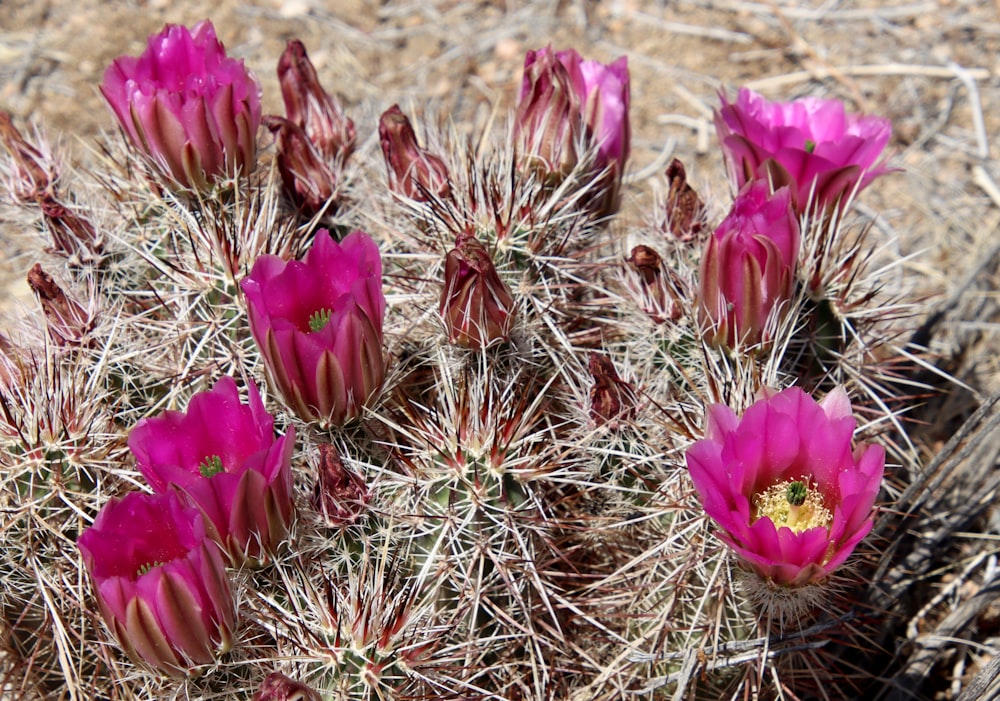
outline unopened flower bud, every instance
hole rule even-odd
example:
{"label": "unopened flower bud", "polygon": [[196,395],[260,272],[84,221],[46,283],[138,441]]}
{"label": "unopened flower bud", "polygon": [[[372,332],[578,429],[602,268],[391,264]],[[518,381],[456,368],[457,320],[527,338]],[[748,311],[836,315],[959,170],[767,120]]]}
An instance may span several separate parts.
{"label": "unopened flower bud", "polygon": [[786,186],[771,194],[768,181],[751,182],[737,197],[731,212],[709,240],[701,261],[699,314],[706,340],[733,350],[738,346],[750,346],[769,341],[769,333],[790,300],[797,263],[800,233],[797,215],[792,208],[791,192]]}
{"label": "unopened flower bud", "polygon": [[515,134],[519,148],[522,167],[537,173],[543,181],[558,183],[568,175],[578,163],[584,130],[580,95],[567,68],[549,47],[535,51],[529,51],[526,56],[521,94],[515,117]]}
{"label": "unopened flower bud", "polygon": [[388,172],[390,189],[398,195],[417,201],[426,201],[433,197],[445,199],[451,196],[449,169],[442,158],[420,147],[410,121],[396,104],[382,114],[379,124],[380,141]]}
{"label": "unopened flower bud", "polygon": [[486,247],[472,235],[464,234],[457,238],[455,247],[447,255],[445,266],[445,281],[440,304],[440,312],[447,328],[450,342],[470,349],[480,349],[509,340],[510,330],[515,314],[514,300],[509,288],[500,277]]}
{"label": "unopened flower bud", "polygon": [[611,360],[595,352],[591,352],[588,367],[595,383],[590,392],[590,413],[594,422],[600,425],[621,421],[629,421],[635,417],[638,399],[633,386],[620,378]]}
{"label": "unopened flower bud", "polygon": [[666,229],[676,238],[685,242],[693,239],[703,230],[704,205],[700,198],[688,182],[684,165],[680,160],[675,158],[668,167],[666,174],[669,186],[665,211],[666,218],[665,223]]}
{"label": "unopened flower bud", "polygon": [[321,696],[312,688],[300,682],[294,680],[278,672],[272,672],[264,681],[252,698],[252,701],[321,701]]}
{"label": "unopened flower bud", "polygon": [[77,346],[82,345],[95,324],[95,318],[77,302],[66,295],[50,275],[43,270],[40,264],[36,263],[28,273],[27,281],[41,304],[46,320],[47,329],[50,337],[57,345],[64,346],[68,345]]}
{"label": "unopened flower bud", "polygon": [[354,150],[356,133],[353,121],[345,115],[334,98],[321,87],[314,67],[307,55],[303,44],[297,40],[290,40],[279,61],[277,71],[288,120],[302,129],[309,142],[313,145],[326,163],[341,165],[346,161]]}
{"label": "unopened flower bud", "polygon": [[348,526],[357,522],[364,513],[371,496],[362,477],[345,467],[335,448],[328,444],[319,444],[320,462],[318,476],[312,492],[312,505],[325,519],[328,525],[336,527]]}

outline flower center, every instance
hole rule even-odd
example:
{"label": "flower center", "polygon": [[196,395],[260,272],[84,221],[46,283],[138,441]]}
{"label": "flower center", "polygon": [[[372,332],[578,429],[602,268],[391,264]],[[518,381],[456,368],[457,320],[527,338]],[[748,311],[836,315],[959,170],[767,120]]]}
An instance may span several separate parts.
{"label": "flower center", "polygon": [[136,577],[139,577],[147,573],[152,569],[159,566],[163,565],[165,563],[158,561],[154,561],[152,562],[146,563],[139,567],[136,573]]}
{"label": "flower center", "polygon": [[199,470],[202,476],[206,478],[209,478],[224,470],[221,459],[217,454],[212,456],[206,456],[203,461],[199,465]]}
{"label": "flower center", "polygon": [[754,496],[755,519],[768,518],[773,522],[776,528],[786,527],[797,533],[820,526],[828,527],[832,520],[832,513],[824,506],[822,494],[806,480],[787,480],[777,484]]}
{"label": "flower center", "polygon": [[808,153],[813,153],[816,147],[816,142],[806,138],[805,145],[805,151]]}
{"label": "flower center", "polygon": [[309,326],[312,332],[317,332],[326,326],[329,322],[332,315],[332,310],[326,309],[320,309],[313,314],[309,319]]}

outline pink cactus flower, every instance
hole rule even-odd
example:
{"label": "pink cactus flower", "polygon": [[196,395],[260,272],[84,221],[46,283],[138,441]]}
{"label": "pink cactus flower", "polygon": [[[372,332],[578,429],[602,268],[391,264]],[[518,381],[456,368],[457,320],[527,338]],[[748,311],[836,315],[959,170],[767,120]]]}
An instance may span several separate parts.
{"label": "pink cactus flower", "polygon": [[891,122],[884,118],[847,113],[840,101],[808,97],[785,103],[771,102],[750,90],[740,89],[736,103],[730,103],[724,94],[720,95],[722,107],[715,115],[715,123],[733,183],[739,190],[751,179],[770,179],[774,187],[789,185],[793,188],[793,202],[799,213],[843,204],[846,199],[889,170],[883,162],[875,163],[891,137]]}
{"label": "pink cactus flower", "polygon": [[182,188],[206,191],[216,179],[252,171],[256,157],[256,134],[261,120],[260,85],[241,60],[229,58],[210,21],[204,20],[191,28],[168,24],[159,34],[150,36],[146,51],[139,57],[121,56],[105,72],[101,90],[132,143],[150,157],[166,176]]}
{"label": "pink cactus flower", "polygon": [[884,450],[881,446],[860,444],[852,449],[852,437],[856,425],[845,389],[838,387],[818,403],[799,388],[790,388],[758,400],[740,418],[727,406],[715,405],[708,410],[706,437],[687,449],[687,466],[706,513],[719,525],[718,537],[731,547],[749,569],[775,585],[797,587],[822,581],[841,565],[873,527],[873,508],[884,470]]}
{"label": "pink cactus flower", "polygon": [[618,193],[630,151],[630,79],[626,56],[608,64],[583,59],[574,49],[556,52],[546,47],[526,54],[520,99],[518,129],[527,129],[531,137],[528,152],[544,159],[552,172],[568,173],[580,156],[579,147],[596,147],[596,158],[593,167],[594,174],[602,180],[595,188],[595,200],[590,203],[602,215],[612,214],[618,209]]}
{"label": "pink cactus flower", "polygon": [[186,506],[175,492],[153,495],[133,491],[120,500],[108,501],[91,526],[79,536],[77,543],[91,579],[103,618],[129,656],[172,676],[183,676],[194,665],[208,664],[232,646],[236,604],[226,575],[224,557],[217,544],[206,535],[203,517],[197,508]]}
{"label": "pink cactus flower", "polygon": [[337,244],[325,229],[320,229],[304,261],[287,262],[275,256],[261,256],[241,285],[247,300],[251,331],[263,354],[270,376],[290,408],[302,419],[328,425],[341,425],[360,417],[365,407],[379,394],[385,371],[382,349],[382,328],[386,305],[381,285],[381,261],[378,247],[366,233],[356,230]]}
{"label": "pink cactus flower", "polygon": [[205,515],[207,532],[225,550],[233,564],[241,564],[244,560],[261,561],[274,552],[285,536],[293,516],[291,458],[295,440],[294,428],[281,438],[274,438],[274,419],[265,409],[256,386],[251,382],[249,386],[249,404],[242,404],[236,384],[232,377],[222,377],[212,390],[193,395],[186,412],[167,411],[156,417],[141,420],[130,433],[128,444],[136,459],[139,470],[157,493],[177,488]]}
{"label": "pink cactus flower", "polygon": [[732,349],[738,346],[750,346],[769,341],[769,333],[791,296],[798,256],[800,233],[798,219],[791,207],[791,194],[787,186],[770,195],[770,186],[764,181],[756,181],[747,186],[736,199],[729,215],[720,225],[708,242],[701,262],[699,316],[708,341]]}

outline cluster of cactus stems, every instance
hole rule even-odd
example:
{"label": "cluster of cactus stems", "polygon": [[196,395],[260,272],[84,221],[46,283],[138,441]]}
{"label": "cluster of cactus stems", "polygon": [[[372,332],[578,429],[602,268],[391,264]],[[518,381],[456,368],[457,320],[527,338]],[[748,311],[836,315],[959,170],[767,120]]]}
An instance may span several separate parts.
{"label": "cluster of cactus stems", "polygon": [[889,374],[907,315],[868,265],[864,227],[852,224],[851,201],[878,174],[890,125],[816,98],[775,104],[744,90],[733,104],[723,95],[716,123],[735,201],[729,210],[701,201],[678,160],[667,169],[664,194],[642,224],[618,220],[619,202],[628,197],[629,79],[625,58],[607,66],[550,47],[528,53],[518,108],[506,125],[473,141],[389,107],[378,126],[382,156],[355,148],[356,126],[322,85],[301,44],[292,41],[277,66],[287,114],[262,117],[257,79],[223,50],[209,22],[165,28],[142,57],[121,57],[108,70],[102,90],[121,126],[87,167],[69,166],[35,134],[0,116],[4,218],[28,234],[37,308],[6,324],[0,339],[0,556],[3,693],[23,698],[516,699],[851,697],[865,689],[866,675],[838,667],[838,647],[809,645],[821,638],[859,646],[857,627],[839,624],[870,569],[860,543],[873,525],[886,447],[899,443],[900,385]]}

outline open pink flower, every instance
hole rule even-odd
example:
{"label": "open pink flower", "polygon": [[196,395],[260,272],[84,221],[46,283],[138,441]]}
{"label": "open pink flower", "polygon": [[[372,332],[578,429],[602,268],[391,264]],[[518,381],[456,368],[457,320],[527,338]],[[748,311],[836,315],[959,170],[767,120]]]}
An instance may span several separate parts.
{"label": "open pink flower", "polygon": [[381,261],[378,247],[366,233],[356,230],[337,244],[325,229],[320,229],[304,261],[287,262],[275,256],[261,256],[241,285],[247,300],[251,330],[265,360],[270,376],[290,407],[301,419],[339,426],[360,416],[365,406],[377,396],[383,382],[385,369],[382,351],[382,328],[386,305],[381,286]]}
{"label": "open pink flower", "polygon": [[103,618],[130,657],[171,675],[183,676],[192,665],[212,663],[217,653],[227,651],[232,644],[236,605],[227,579],[223,556],[217,544],[207,537],[201,512],[184,504],[174,492],[156,495],[133,492],[121,499],[107,502],[91,526],[79,536],[77,543],[91,578]]}
{"label": "open pink flower", "polygon": [[101,90],[133,144],[147,154],[165,174],[183,188],[208,189],[214,179],[252,171],[256,157],[256,133],[261,120],[260,85],[241,60],[229,58],[210,21],[204,20],[191,28],[168,24],[159,34],[150,36],[146,51],[139,57],[121,56],[105,72]]}
{"label": "open pink flower", "polygon": [[791,208],[791,194],[786,186],[771,195],[768,182],[758,181],[749,184],[737,197],[730,213],[708,241],[700,266],[700,288],[699,317],[709,341],[732,349],[740,345],[753,345],[769,340],[766,332],[791,296],[798,256],[800,234],[797,216]]}
{"label": "open pink flower", "polygon": [[785,103],[769,101],[749,89],[740,89],[735,103],[729,103],[724,93],[720,95],[722,106],[715,116],[715,124],[733,182],[739,190],[749,180],[770,178],[774,186],[792,185],[796,209],[802,213],[810,207],[823,209],[839,203],[889,170],[881,163],[876,164],[891,135],[891,122],[879,117],[846,113],[842,102],[809,97]]}
{"label": "open pink flower", "polygon": [[818,403],[799,388],[790,388],[754,402],[741,418],[725,405],[709,407],[705,438],[687,449],[687,465],[706,512],[720,527],[719,537],[734,549],[746,566],[772,583],[794,587],[821,581],[842,564],[873,526],[873,508],[884,470],[884,449],[878,445],[860,445],[852,449],[852,437],[855,427],[850,400],[839,386]]}
{"label": "open pink flower", "polygon": [[184,493],[204,514],[209,535],[221,545],[236,565],[247,559],[258,561],[273,553],[285,536],[294,513],[292,494],[291,456],[295,440],[294,427],[277,439],[273,432],[274,419],[265,409],[255,384],[249,385],[249,404],[242,404],[236,384],[232,377],[222,377],[211,390],[193,395],[186,412],[167,411],[155,417],[141,420],[131,432],[128,441],[140,471],[156,492],[165,492],[174,486]]}

